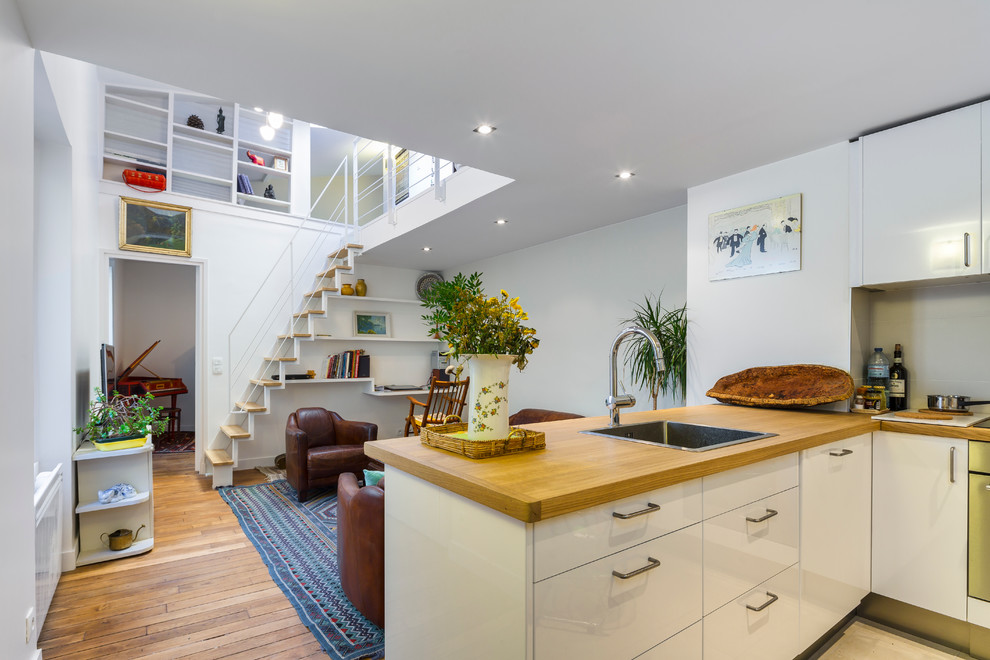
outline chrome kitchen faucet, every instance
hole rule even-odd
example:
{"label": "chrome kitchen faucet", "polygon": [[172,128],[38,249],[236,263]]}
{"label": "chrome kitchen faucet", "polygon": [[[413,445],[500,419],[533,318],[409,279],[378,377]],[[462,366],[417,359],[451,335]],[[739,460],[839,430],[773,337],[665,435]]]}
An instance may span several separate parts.
{"label": "chrome kitchen faucet", "polygon": [[658,374],[665,371],[665,363],[661,346],[656,336],[650,331],[638,326],[629,326],[621,331],[614,339],[610,351],[610,395],[606,398],[605,403],[610,412],[610,421],[609,426],[618,426],[620,422],[620,408],[635,406],[636,400],[632,394],[626,393],[618,396],[617,357],[619,346],[626,337],[637,333],[650,341],[655,357]]}

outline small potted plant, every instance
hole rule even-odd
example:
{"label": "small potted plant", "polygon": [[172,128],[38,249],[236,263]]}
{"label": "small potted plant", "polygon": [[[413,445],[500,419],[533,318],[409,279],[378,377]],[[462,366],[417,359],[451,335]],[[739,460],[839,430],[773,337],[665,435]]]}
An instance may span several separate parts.
{"label": "small potted plant", "polygon": [[114,390],[109,400],[100,388],[95,388],[95,399],[90,402],[89,419],[85,426],[73,429],[82,435],[84,439],[88,437],[98,449],[119,449],[137,446],[144,443],[127,442],[155,434],[160,434],[166,430],[167,422],[161,415],[162,408],[152,405],[154,397],[150,394],[125,396]]}

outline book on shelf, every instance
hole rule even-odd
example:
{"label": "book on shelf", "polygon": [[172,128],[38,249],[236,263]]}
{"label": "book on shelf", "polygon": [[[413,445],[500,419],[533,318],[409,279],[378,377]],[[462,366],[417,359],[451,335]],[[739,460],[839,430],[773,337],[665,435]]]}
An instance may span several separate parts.
{"label": "book on shelf", "polygon": [[238,192],[253,195],[253,189],[250,180],[246,174],[237,174],[237,182]]}
{"label": "book on shelf", "polygon": [[327,379],[341,379],[370,377],[370,356],[364,354],[364,349],[357,349],[327,356],[323,371]]}

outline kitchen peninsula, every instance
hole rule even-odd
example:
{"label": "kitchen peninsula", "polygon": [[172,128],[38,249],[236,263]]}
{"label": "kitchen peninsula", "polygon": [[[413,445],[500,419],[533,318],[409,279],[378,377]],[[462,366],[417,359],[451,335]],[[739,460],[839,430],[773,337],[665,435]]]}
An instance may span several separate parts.
{"label": "kitchen peninsula", "polygon": [[[874,421],[869,415],[809,410],[766,410],[721,404],[623,414],[625,425],[659,419],[772,433],[772,437],[702,452],[691,452],[580,433],[607,425],[606,417],[576,419],[528,426],[546,433],[546,450],[476,461],[422,445],[418,438],[387,439],[365,445],[367,454],[386,464],[386,646],[388,658],[489,658],[496,659],[595,658],[638,659],[793,658],[842,620],[871,590],[871,509],[872,441],[874,431],[899,431],[896,440],[932,436],[933,441],[990,440],[990,431]],[[965,489],[965,454],[961,454],[957,488]],[[966,603],[965,576],[956,601]]]}

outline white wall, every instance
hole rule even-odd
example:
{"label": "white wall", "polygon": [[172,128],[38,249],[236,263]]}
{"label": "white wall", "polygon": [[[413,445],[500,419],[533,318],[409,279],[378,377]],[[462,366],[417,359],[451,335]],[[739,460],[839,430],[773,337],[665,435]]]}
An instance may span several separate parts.
{"label": "white wall", "polygon": [[[721,377],[749,367],[801,363],[824,364],[848,370],[850,361],[849,208],[849,144],[842,143],[688,189],[687,298],[689,302],[688,353],[688,406],[714,402],[704,394]],[[800,271],[708,282],[709,214],[796,193],[803,193],[802,234],[802,263]]]}
{"label": "white wall", "polygon": [[3,379],[0,395],[6,413],[3,427],[4,447],[4,477],[0,482],[0,526],[7,538],[17,540],[3,545],[3,597],[0,601],[0,658],[17,660],[34,657],[36,646],[33,640],[25,641],[25,617],[35,603],[33,482],[34,442],[34,310],[32,277],[34,260],[33,147],[34,52],[30,47],[18,12],[12,0],[0,0],[0,89],[4,89],[4,101],[0,106],[0,139],[5,155],[0,161],[0,194],[5,201],[4,256],[0,261],[3,319],[0,323],[0,339],[7,348],[4,367],[17,377]]}
{"label": "white wall", "polygon": [[[195,343],[196,337],[196,268],[190,265],[122,259],[115,259],[114,276],[120,283],[119,294],[115,301],[114,321],[119,320],[119,331],[115,332],[114,341],[118,361],[118,375],[157,340],[162,341],[140,364],[162,377],[181,378],[190,392],[177,396],[177,404],[182,410],[182,431],[195,431],[196,399]],[[170,406],[170,396],[156,398],[155,405]],[[141,377],[151,377],[150,373],[139,367],[131,375]]]}
{"label": "white wall", "polygon": [[[678,308],[685,303],[685,271],[686,207],[678,207],[467,265],[443,273],[448,280],[457,273],[482,272],[487,293],[497,295],[503,287],[512,297],[518,296],[541,342],[523,373],[513,368],[510,377],[510,413],[525,407],[554,409],[592,416],[606,415],[604,400],[609,392],[609,352],[612,340],[623,327],[620,321],[631,316],[646,294],[662,294],[661,302],[666,309]],[[650,410],[649,392],[634,389],[621,364],[623,353],[620,349],[620,377],[639,402],[632,410]],[[660,398],[660,409],[679,404],[673,397]],[[501,229],[525,232],[527,228],[510,224]],[[690,303],[687,310],[690,324],[694,311]]]}
{"label": "white wall", "polygon": [[[951,394],[964,395],[976,400],[990,400],[990,353],[986,349],[990,331],[990,282],[869,293],[869,322],[871,343],[866,350],[871,351],[873,346],[883,347],[889,358],[893,359],[894,343],[903,344],[904,362],[909,372],[909,407],[920,408],[927,407],[927,394]],[[976,411],[990,412],[990,406],[981,406]]]}

